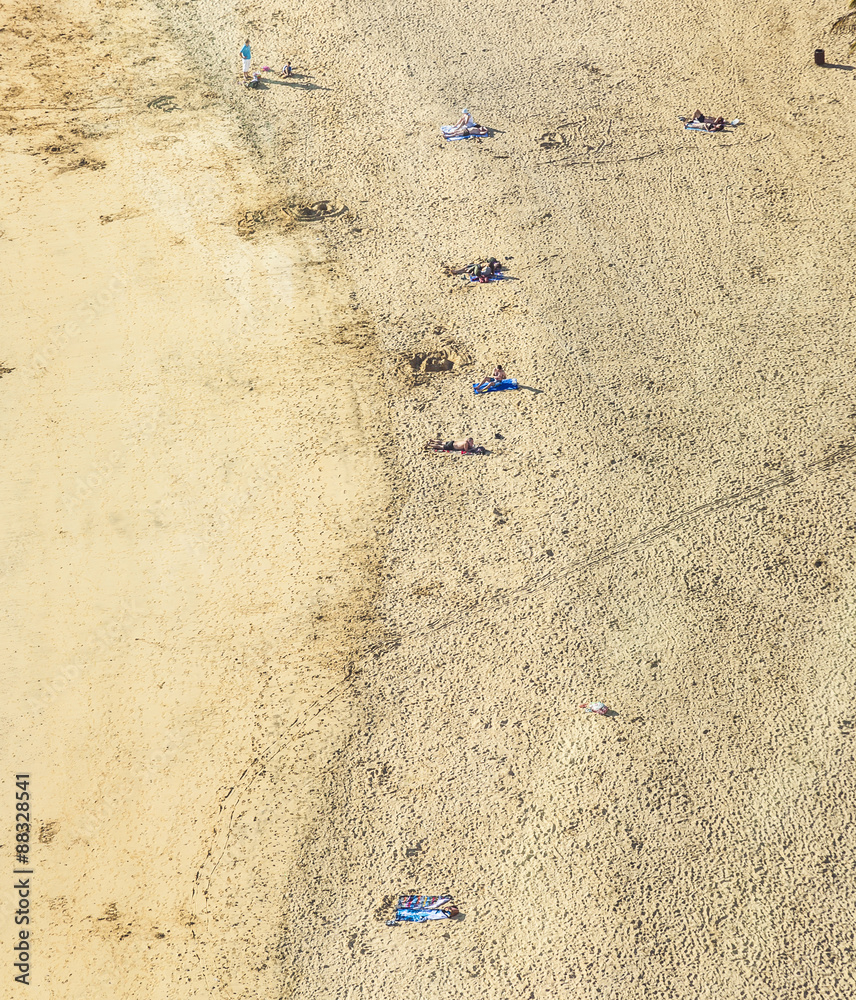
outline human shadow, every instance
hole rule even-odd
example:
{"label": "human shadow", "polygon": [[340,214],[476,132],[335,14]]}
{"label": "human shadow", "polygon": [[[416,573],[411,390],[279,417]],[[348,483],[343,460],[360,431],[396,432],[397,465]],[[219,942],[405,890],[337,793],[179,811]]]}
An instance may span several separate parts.
{"label": "human shadow", "polygon": [[543,394],[544,390],[533,387],[518,384],[518,390],[526,390],[532,392],[536,394]]}
{"label": "human shadow", "polygon": [[828,69],[850,71],[854,70],[854,66],[845,64],[837,64],[823,63],[821,68]]}
{"label": "human shadow", "polygon": [[281,79],[268,79],[266,83],[278,86],[285,86],[294,89],[300,89],[308,91],[315,91],[319,90],[326,91],[331,89],[311,82],[302,83],[295,80],[294,77]]}
{"label": "human shadow", "polygon": [[482,450],[475,450],[466,452],[462,452],[458,449],[454,449],[448,450],[444,448],[427,447],[423,447],[422,452],[431,455],[451,455],[459,458],[474,457],[472,458],[487,457],[493,454],[491,450],[482,445],[478,445],[474,448]]}
{"label": "human shadow", "polygon": [[701,128],[693,128],[684,126],[683,130],[692,133],[699,133],[707,135],[729,135],[734,133],[737,131],[736,127],[729,127],[726,123],[726,126],[720,129],[712,130]]}

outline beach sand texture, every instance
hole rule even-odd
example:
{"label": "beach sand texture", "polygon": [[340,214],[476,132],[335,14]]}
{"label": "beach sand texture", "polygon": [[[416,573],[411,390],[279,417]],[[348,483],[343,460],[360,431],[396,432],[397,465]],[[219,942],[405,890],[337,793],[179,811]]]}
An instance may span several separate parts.
{"label": "beach sand texture", "polygon": [[[16,772],[32,776],[32,994],[40,998],[429,998],[851,998],[854,994],[854,537],[854,73],[827,27],[843,4],[751,5],[727,2],[455,4],[408,0],[394,7],[299,0],[278,10],[211,0],[185,4],[64,2],[48,7],[12,0],[0,15],[8,67],[3,94],[2,342],[0,364],[6,474],[0,500],[6,691],[3,708],[4,801],[12,802]],[[452,892],[463,916],[451,922],[386,927],[396,895]],[[440,267],[491,254],[507,262],[508,280],[484,287],[444,276]],[[294,79],[241,88],[238,48],[250,36],[255,67],[294,64]],[[444,143],[438,131],[466,107],[495,133],[483,141]],[[677,117],[698,108],[745,122],[719,136],[685,133]],[[490,451],[483,458],[424,453],[428,437],[473,438]],[[474,398],[470,387],[500,361],[523,388]],[[11,860],[0,897],[8,947],[17,933]],[[580,711],[592,699],[609,704],[609,718]],[[14,837],[10,804],[0,843]],[[812,64],[818,46],[837,67]]]}

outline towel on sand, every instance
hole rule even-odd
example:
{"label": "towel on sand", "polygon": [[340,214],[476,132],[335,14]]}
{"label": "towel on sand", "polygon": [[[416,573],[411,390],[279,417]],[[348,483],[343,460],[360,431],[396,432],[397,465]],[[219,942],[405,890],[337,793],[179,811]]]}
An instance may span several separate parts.
{"label": "towel on sand", "polygon": [[399,896],[398,909],[440,909],[453,901],[451,895],[437,896],[412,896]]}
{"label": "towel on sand", "polygon": [[455,126],[450,125],[440,127],[444,137],[448,141],[454,141],[460,139],[483,138],[489,137],[489,133],[481,135],[473,135],[468,133],[464,134],[452,134],[455,130]]}
{"label": "towel on sand", "polygon": [[450,915],[443,910],[425,909],[398,909],[395,914],[395,920],[405,922],[425,922],[431,920],[435,920],[448,919]]}
{"label": "towel on sand", "polygon": [[518,389],[518,382],[516,379],[509,378],[496,382],[485,388],[477,391],[477,384],[473,384],[474,393],[479,394],[505,390]]}
{"label": "towel on sand", "polygon": [[395,915],[395,920],[406,922],[425,922],[431,920],[447,919],[451,915],[443,909],[451,903],[452,897],[448,895],[440,896],[423,896],[414,895],[400,897]]}

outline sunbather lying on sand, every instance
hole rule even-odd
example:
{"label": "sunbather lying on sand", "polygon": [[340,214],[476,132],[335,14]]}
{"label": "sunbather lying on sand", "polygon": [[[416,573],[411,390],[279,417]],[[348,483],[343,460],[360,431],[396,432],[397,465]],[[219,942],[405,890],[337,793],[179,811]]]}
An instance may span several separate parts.
{"label": "sunbather lying on sand", "polygon": [[486,136],[489,134],[488,129],[480,125],[469,126],[471,127],[457,128],[444,132],[446,139],[462,136]]}
{"label": "sunbather lying on sand", "polygon": [[470,438],[463,441],[450,441],[445,443],[438,439],[429,439],[424,446],[428,450],[453,451],[460,451],[465,452],[470,450],[474,445],[474,440]]}
{"label": "sunbather lying on sand", "polygon": [[464,109],[462,115],[453,126],[445,126],[441,129],[447,138],[469,135],[488,135],[488,130],[474,121],[468,109]]}
{"label": "sunbather lying on sand", "polygon": [[693,116],[685,121],[685,128],[697,129],[712,132],[719,131],[723,131],[725,126],[725,119],[721,116],[715,119],[704,115],[700,110],[696,110]]}
{"label": "sunbather lying on sand", "polygon": [[486,391],[491,385],[504,380],[508,377],[503,368],[501,363],[498,362],[492,376],[486,379],[475,387],[475,392],[478,393]]}
{"label": "sunbather lying on sand", "polygon": [[501,274],[502,268],[501,262],[491,256],[485,264],[481,259],[477,262],[472,262],[460,268],[453,269],[448,267],[446,269],[447,275],[455,275],[466,274],[479,277],[484,276],[487,278]]}
{"label": "sunbather lying on sand", "polygon": [[481,446],[476,447],[472,438],[462,441],[452,441],[444,442],[438,439],[432,439],[426,442],[425,446],[425,450],[449,452],[461,452],[461,454],[486,454],[486,449]]}

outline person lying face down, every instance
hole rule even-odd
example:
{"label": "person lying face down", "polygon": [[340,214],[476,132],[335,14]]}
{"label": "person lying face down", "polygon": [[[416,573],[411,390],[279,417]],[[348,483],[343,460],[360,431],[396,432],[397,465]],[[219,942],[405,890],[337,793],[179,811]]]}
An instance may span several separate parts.
{"label": "person lying face down", "polygon": [[501,274],[502,270],[502,263],[495,258],[491,257],[485,265],[481,262],[472,262],[460,268],[446,268],[446,274],[453,275],[468,274],[472,276],[480,277],[484,275],[488,277]]}
{"label": "person lying face down", "polygon": [[431,439],[425,443],[426,450],[453,451],[460,451],[464,453],[468,452],[474,449],[474,440],[470,438],[463,441],[452,441],[444,442],[439,439]]}
{"label": "person lying face down", "polygon": [[452,136],[462,136],[466,135],[477,136],[486,136],[489,134],[487,129],[485,127],[475,124],[477,125],[462,127],[457,127],[452,131],[446,133],[447,137]]}
{"label": "person lying face down", "polygon": [[426,442],[424,449],[436,452],[459,452],[463,455],[485,455],[489,454],[488,450],[482,446],[475,446],[472,437],[464,441],[452,441],[444,442],[439,439],[432,439]]}

